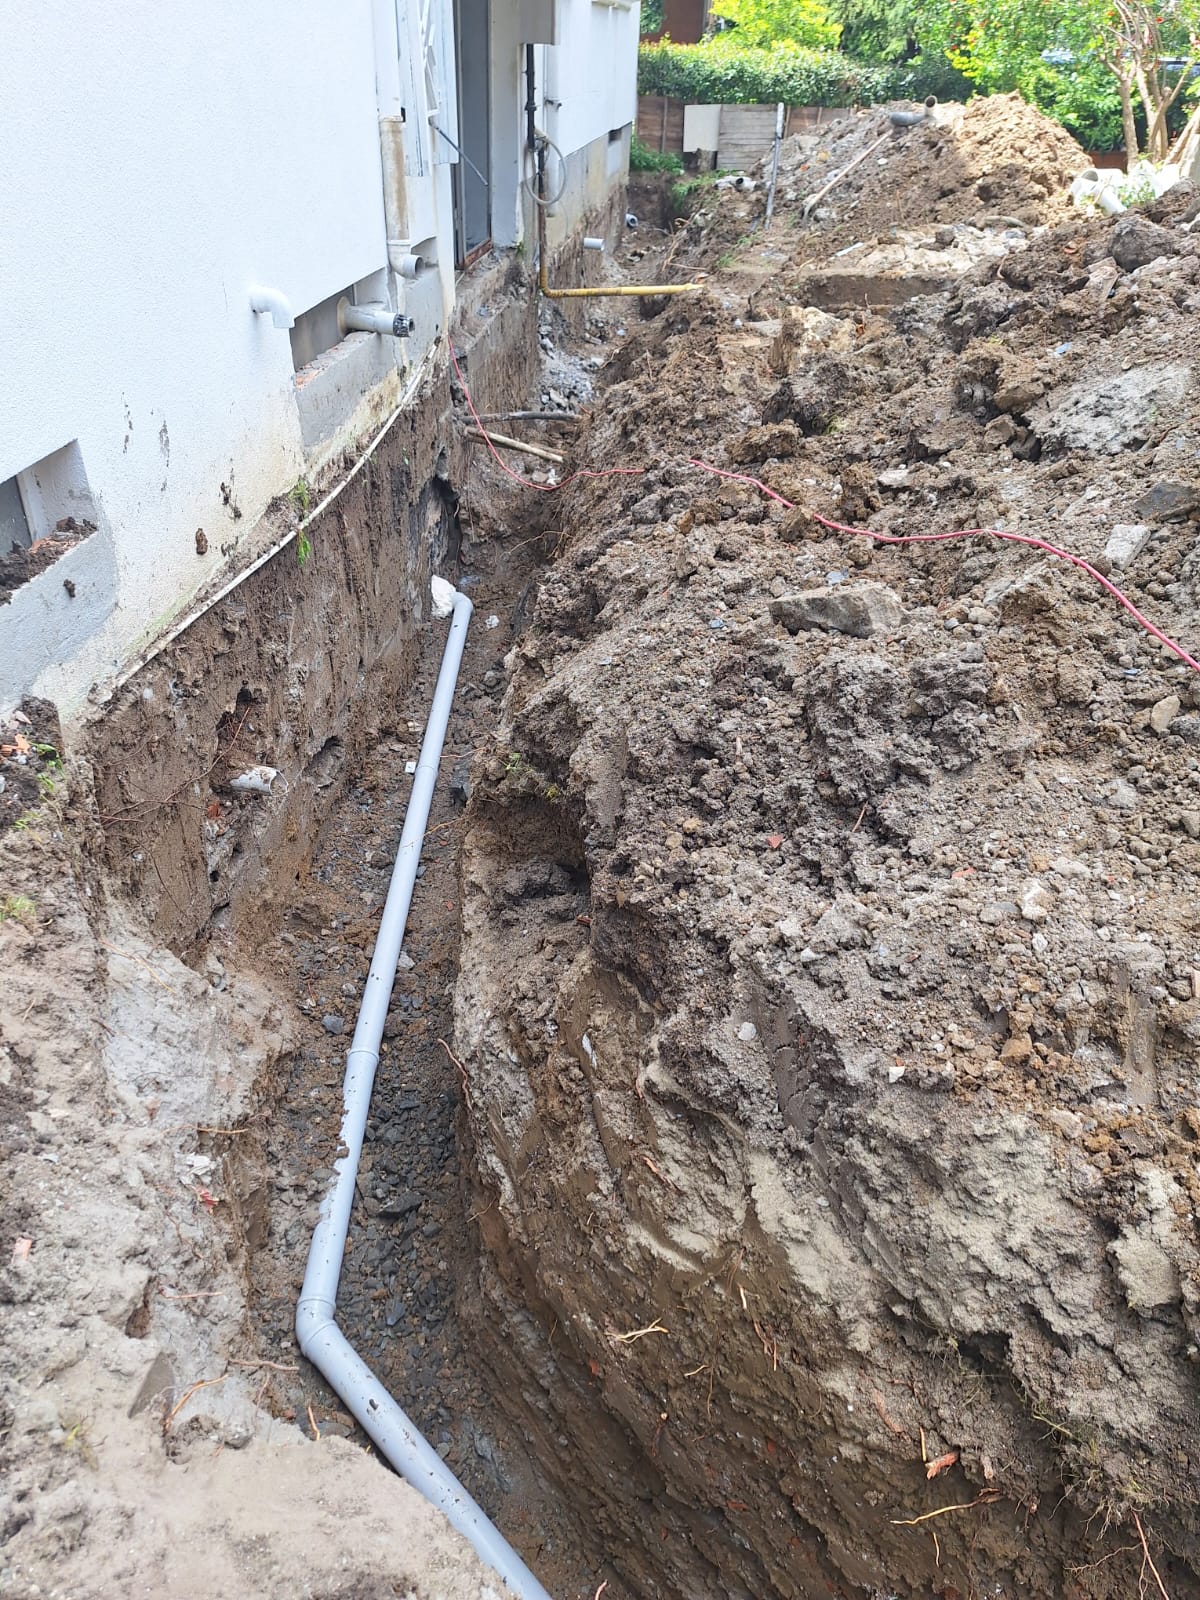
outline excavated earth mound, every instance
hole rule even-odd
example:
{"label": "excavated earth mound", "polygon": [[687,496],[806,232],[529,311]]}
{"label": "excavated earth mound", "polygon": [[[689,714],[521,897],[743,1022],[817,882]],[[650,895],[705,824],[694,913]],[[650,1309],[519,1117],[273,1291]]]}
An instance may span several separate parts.
{"label": "excavated earth mound", "polygon": [[850,203],[858,228],[873,232],[907,220],[942,223],[967,222],[986,215],[1011,215],[1021,222],[1046,222],[1067,215],[1066,187],[1088,162],[1085,152],[1061,126],[1011,94],[936,107],[919,126],[894,127],[887,109],[835,122],[826,141],[802,134],[787,141],[780,152],[779,202],[785,207],[814,193],[884,136],[878,155],[867,156],[831,193],[831,206]]}
{"label": "excavated earth mound", "polygon": [[[1024,230],[942,292],[840,317],[796,302],[789,274],[796,206],[706,289],[640,326],[610,363],[575,467],[645,470],[573,483],[552,504],[558,552],[510,669],[500,733],[480,761],[464,858],[464,947],[456,1009],[485,1254],[475,1309],[488,1364],[552,1470],[574,1483],[612,1551],[612,1600],[622,1596],[994,1595],[1112,1600],[1135,1593],[1148,1551],[1171,1594],[1200,1593],[1197,1202],[1200,1198],[1200,677],[1050,543],[1091,561],[1164,631],[1196,651],[1200,573],[1200,239],[1187,225],[1196,200],[1182,191],[1156,213]],[[1029,198],[1053,219],[1076,156],[1034,113],[992,100],[961,114],[957,186],[942,183],[949,133],[915,129],[888,179],[910,222],[964,219]],[[812,514],[898,536],[997,526],[1046,543],[1031,547],[984,536],[899,546],[825,529]],[[826,263],[839,240],[830,227],[803,234],[809,258]],[[787,505],[695,461],[768,484]]]}

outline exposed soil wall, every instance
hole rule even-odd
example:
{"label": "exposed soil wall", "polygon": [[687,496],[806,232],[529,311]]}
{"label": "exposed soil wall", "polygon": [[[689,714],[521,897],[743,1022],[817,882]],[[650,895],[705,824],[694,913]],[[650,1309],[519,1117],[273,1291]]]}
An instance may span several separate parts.
{"label": "exposed soil wall", "polygon": [[[323,818],[370,741],[395,724],[414,665],[414,641],[430,614],[429,583],[457,542],[455,483],[465,470],[462,441],[449,424],[451,398],[445,365],[441,363],[360,474],[303,535],[258,570],[125,684],[88,730],[83,748],[94,770],[100,851],[104,862],[148,916],[155,935],[178,951],[194,950],[216,917],[241,929],[271,921],[304,863]],[[482,312],[465,309],[456,338],[484,405],[526,395],[537,360],[536,319],[527,279],[519,272],[495,275]],[[268,793],[236,791],[238,777],[261,765],[277,770]],[[296,499],[276,509],[276,519],[297,518],[308,507]]]}
{"label": "exposed soil wall", "polygon": [[[1199,1587],[1196,1177],[1197,675],[1118,610],[1094,581],[1053,558],[990,540],[899,548],[822,529],[809,510],[895,534],[1000,525],[1061,542],[1104,568],[1173,636],[1195,640],[1197,243],[1185,194],[1146,217],[1031,228],[1061,213],[1052,182],[1016,159],[1031,133],[1004,104],[944,134],[942,215],[1002,230],[979,216],[973,150],[980,133],[1023,220],[1000,255],[965,268],[944,292],[838,318],[799,305],[797,270],[845,246],[846,215],[746,247],[705,297],[672,306],[615,356],[574,466],[644,471],[574,484],[551,510],[559,555],[520,647],[463,852],[464,940],[456,1006],[485,1253],[476,1297],[481,1339],[499,1392],[534,1431],[546,1460],[577,1484],[609,1549],[614,1596],[1060,1595],[1100,1600],[1137,1593],[1145,1539],[1172,1594]],[[764,480],[799,511],[695,468],[695,457]],[[865,177],[844,204],[877,204]],[[744,228],[760,198],[720,225]]]}
{"label": "exposed soil wall", "polygon": [[[266,1255],[290,1269],[302,1258],[335,1147],[343,1045],[275,985],[265,943],[306,872],[320,830],[381,728],[418,734],[424,713],[407,696],[428,619],[429,572],[452,562],[458,529],[453,484],[463,465],[444,365],[363,470],[307,533],[303,561],[293,541],[131,679],[65,756],[53,708],[35,701],[0,729],[0,960],[6,980],[0,1027],[0,1206],[7,1222],[0,1276],[0,1590],[18,1600],[49,1594],[99,1600],[136,1590],[198,1598],[216,1593],[494,1600],[495,1582],[426,1502],[345,1437],[352,1429],[326,1393],[303,1390],[291,1326],[296,1286],[286,1280],[279,1323],[262,1314]],[[459,333],[488,404],[522,404],[537,357],[535,306],[522,282],[497,285],[490,316]],[[272,1168],[278,1097],[298,1082],[313,1031],[331,1048],[323,1122],[299,1171]],[[262,763],[278,770],[266,793],[238,793],[232,779]],[[276,507],[276,534],[302,506]],[[315,1126],[312,1098],[292,1118]]]}

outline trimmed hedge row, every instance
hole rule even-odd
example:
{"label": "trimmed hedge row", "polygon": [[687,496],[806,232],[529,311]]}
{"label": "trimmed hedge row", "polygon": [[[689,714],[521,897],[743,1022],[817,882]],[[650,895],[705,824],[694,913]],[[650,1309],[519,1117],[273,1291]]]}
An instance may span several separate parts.
{"label": "trimmed hedge row", "polygon": [[641,94],[665,96],[693,104],[758,104],[782,102],[789,105],[841,106],[877,103],[897,99],[923,99],[932,93],[940,99],[966,99],[974,87],[946,61],[919,61],[899,67],[860,63],[836,51],[806,48],[782,43],[766,48],[740,47],[719,37],[698,45],[676,45],[668,41],[641,45],[639,52],[638,90]]}

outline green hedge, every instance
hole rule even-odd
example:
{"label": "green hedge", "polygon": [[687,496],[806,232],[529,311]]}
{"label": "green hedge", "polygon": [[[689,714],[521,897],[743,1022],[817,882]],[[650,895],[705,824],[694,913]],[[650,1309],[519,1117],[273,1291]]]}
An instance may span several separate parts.
{"label": "green hedge", "polygon": [[635,131],[632,136],[630,158],[630,172],[645,171],[665,171],[682,175],[684,168],[681,156],[671,152],[659,152],[644,144]]}
{"label": "green hedge", "polygon": [[932,93],[943,99],[965,99],[973,90],[968,82],[945,61],[917,62],[898,67],[860,63],[834,50],[809,49],[783,43],[767,48],[740,47],[721,37],[698,45],[676,45],[666,41],[641,45],[639,52],[638,90],[641,94],[665,96],[694,104],[758,104],[783,102],[788,105],[839,106],[868,104],[897,99],[921,99]]}

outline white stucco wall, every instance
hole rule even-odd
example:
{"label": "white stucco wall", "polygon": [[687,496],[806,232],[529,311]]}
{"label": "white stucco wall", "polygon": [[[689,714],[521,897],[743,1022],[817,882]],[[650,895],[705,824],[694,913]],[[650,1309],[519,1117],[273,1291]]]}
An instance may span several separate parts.
{"label": "white stucco wall", "polygon": [[557,0],[560,43],[545,47],[544,88],[549,105],[547,132],[567,155],[633,121],[636,108],[636,58],[639,18],[639,7],[600,0]]}
{"label": "white stucco wall", "polygon": [[[117,0],[99,12],[24,3],[8,7],[0,61],[0,349],[0,479],[76,438],[110,552],[111,611],[90,639],[70,641],[74,657],[15,685],[30,659],[29,636],[47,603],[32,608],[21,590],[0,613],[0,692],[32,688],[73,705],[224,563],[223,548],[244,537],[270,499],[304,471],[288,333],[247,308],[252,283],[278,288],[299,312],[386,264],[370,0],[294,0],[287,10],[234,0],[165,9],[142,0]],[[97,598],[77,579],[80,615]],[[206,529],[207,556],[196,554],[198,527]],[[235,522],[220,485],[243,514]],[[61,606],[61,579],[52,568],[53,589]]]}
{"label": "white stucco wall", "polygon": [[[627,128],[635,118],[639,7],[601,0],[553,0],[556,44],[535,44],[534,63],[537,92],[537,126],[548,134],[568,160],[615,130]],[[519,6],[495,4],[492,27],[492,134],[493,156],[492,205],[493,237],[499,246],[515,245],[523,238],[528,219],[528,202],[523,197],[526,83]],[[586,212],[588,194],[578,181],[578,163],[573,163],[561,226],[550,233],[569,231]],[[623,176],[626,151],[621,150],[615,178]],[[550,172],[551,185],[559,174]]]}
{"label": "white stucco wall", "polygon": [[[209,0],[202,6],[164,8],[147,0],[116,0],[99,10],[11,0],[0,63],[0,481],[77,440],[100,530],[0,607],[0,709],[29,691],[55,698],[68,719],[238,554],[269,501],[320,464],[311,417],[302,431],[288,333],[248,308],[251,285],[280,290],[297,314],[388,265],[379,118],[404,116],[410,239],[436,238],[436,269],[414,287],[391,281],[393,300],[418,318],[420,333],[396,358],[415,362],[445,324],[454,294],[450,151],[427,133],[421,11],[440,42],[441,126],[458,131],[444,86],[454,83],[450,0],[295,0],[286,9],[257,0]],[[633,117],[638,10],[585,0],[558,0],[558,45],[539,49],[539,83],[562,107],[543,106],[538,121],[569,152]],[[522,60],[513,0],[493,0],[495,211],[498,244],[520,238],[519,153],[524,142]],[[379,354],[345,364],[349,387],[369,380],[372,393],[348,392],[346,427],[365,427],[401,382]],[[334,383],[322,377],[324,417],[341,405]]]}

